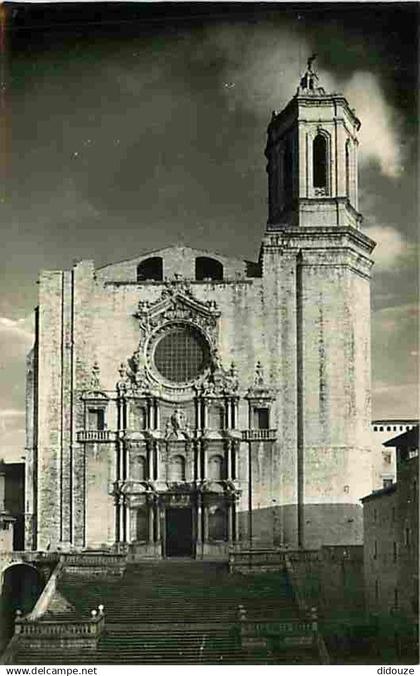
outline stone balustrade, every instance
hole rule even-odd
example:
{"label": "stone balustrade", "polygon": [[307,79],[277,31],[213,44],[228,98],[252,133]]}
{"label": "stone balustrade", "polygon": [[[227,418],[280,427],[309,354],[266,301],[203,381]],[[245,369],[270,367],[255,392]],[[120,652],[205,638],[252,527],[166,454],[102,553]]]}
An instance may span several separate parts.
{"label": "stone balustrade", "polygon": [[65,569],[73,574],[79,574],[93,576],[107,576],[111,575],[122,576],[124,572],[126,564],[126,556],[124,553],[92,552],[83,552],[81,553],[69,553],[65,554]]}
{"label": "stone balustrade", "polygon": [[231,573],[235,572],[255,574],[268,571],[283,570],[285,563],[285,551],[277,549],[244,549],[236,550],[232,549],[229,553],[229,570]]}
{"label": "stone balustrade", "polygon": [[244,649],[269,648],[273,640],[289,646],[294,645],[312,647],[316,641],[316,637],[317,627],[313,617],[306,619],[300,619],[290,618],[275,622],[271,621],[256,621],[248,619],[246,610],[241,604],[238,608],[238,617],[240,630],[241,644]]}
{"label": "stone balustrade", "polygon": [[117,432],[108,430],[81,430],[77,432],[77,442],[111,442],[116,441],[117,437]]}
{"label": "stone balustrade", "polygon": [[277,429],[248,429],[242,431],[242,437],[243,441],[272,441],[276,440],[277,436]]}
{"label": "stone balustrade", "polygon": [[31,648],[47,648],[53,643],[55,647],[70,649],[77,649],[96,650],[98,640],[105,628],[105,616],[103,606],[99,606],[98,610],[92,610],[90,619],[74,621],[60,620],[32,620],[27,617],[22,617],[19,610],[15,621],[15,635],[20,643],[24,643]]}

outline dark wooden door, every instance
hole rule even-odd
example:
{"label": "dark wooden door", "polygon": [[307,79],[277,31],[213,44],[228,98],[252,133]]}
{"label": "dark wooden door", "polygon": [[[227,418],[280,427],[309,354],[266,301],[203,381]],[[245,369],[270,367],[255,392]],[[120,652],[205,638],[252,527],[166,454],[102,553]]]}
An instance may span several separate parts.
{"label": "dark wooden door", "polygon": [[193,557],[192,519],[192,510],[187,508],[168,508],[166,511],[166,557]]}

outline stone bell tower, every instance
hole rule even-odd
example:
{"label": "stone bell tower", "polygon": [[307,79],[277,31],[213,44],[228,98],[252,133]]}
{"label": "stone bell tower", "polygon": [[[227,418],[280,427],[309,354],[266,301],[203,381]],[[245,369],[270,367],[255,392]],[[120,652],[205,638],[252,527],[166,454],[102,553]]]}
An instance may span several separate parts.
{"label": "stone bell tower", "polygon": [[359,499],[370,492],[372,483],[371,456],[368,436],[371,404],[370,345],[370,256],[375,243],[360,231],[362,216],[358,213],[357,158],[359,121],[343,94],[327,93],[320,85],[311,58],[294,97],[280,113],[273,112],[269,126],[266,151],[269,189],[268,202],[268,221],[262,247],[262,269],[267,307],[277,334],[272,356],[277,388],[280,393],[278,416],[282,437],[280,442],[283,524],[286,541],[294,542],[287,534],[296,531],[299,545],[311,547],[327,544],[358,544],[362,542],[362,514]]}

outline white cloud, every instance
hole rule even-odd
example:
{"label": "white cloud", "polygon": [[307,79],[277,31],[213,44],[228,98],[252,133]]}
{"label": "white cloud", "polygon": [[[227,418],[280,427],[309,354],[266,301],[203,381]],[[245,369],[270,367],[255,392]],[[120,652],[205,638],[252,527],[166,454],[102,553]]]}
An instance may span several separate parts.
{"label": "white cloud", "polygon": [[402,162],[402,150],[396,120],[381,88],[378,79],[370,72],[357,71],[344,85],[344,92],[349,101],[351,107],[355,108],[356,113],[362,124],[359,134],[360,146],[360,164],[366,164],[373,160],[378,162],[381,173],[390,178],[395,178],[401,175],[403,169]]}
{"label": "white cloud", "polygon": [[24,410],[16,409],[0,409],[0,418],[12,418],[21,417],[25,415],[25,411]]}
{"label": "white cloud", "polygon": [[406,241],[400,232],[391,226],[383,226],[374,224],[364,228],[364,232],[377,243],[372,255],[376,266],[380,270],[387,270],[394,267],[398,258],[409,252],[409,247]]}
{"label": "white cloud", "polygon": [[34,335],[34,319],[32,313],[29,317],[17,319],[13,319],[6,317],[0,317],[0,333],[13,339],[19,338],[29,342],[33,341]]}
{"label": "white cloud", "polygon": [[[268,120],[271,109],[280,110],[294,96],[306,63],[301,56],[315,51],[307,41],[285,29],[268,30],[255,32],[252,27],[241,26],[234,30],[230,28],[209,34],[209,42],[204,41],[201,52],[193,56],[200,58],[208,55],[209,44],[216,53],[222,53],[226,61],[223,89],[231,108],[241,106],[249,109]],[[318,73],[321,85],[328,92],[343,92],[362,123],[359,135],[361,165],[376,161],[382,174],[390,178],[397,178],[402,172],[402,149],[397,122],[386,99],[379,80],[373,73],[366,71],[357,71],[348,79],[344,81],[332,73],[320,68]],[[226,82],[235,85],[226,87]]]}

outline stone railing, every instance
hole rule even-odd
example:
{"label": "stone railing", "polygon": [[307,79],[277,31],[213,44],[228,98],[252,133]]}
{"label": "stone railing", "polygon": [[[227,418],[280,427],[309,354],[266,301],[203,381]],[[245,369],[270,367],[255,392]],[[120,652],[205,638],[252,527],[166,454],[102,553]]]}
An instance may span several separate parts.
{"label": "stone railing", "polygon": [[230,573],[237,572],[249,574],[255,574],[268,571],[283,570],[285,565],[285,551],[277,549],[247,549],[235,550],[231,549],[229,553],[229,559],[228,561]]}
{"label": "stone railing", "polygon": [[275,440],[277,437],[277,429],[248,429],[242,431],[242,439],[245,441],[256,441]]}
{"label": "stone railing", "polygon": [[117,440],[117,434],[115,431],[105,430],[81,430],[77,432],[77,442],[109,442]]}
{"label": "stone railing", "polygon": [[273,652],[273,645],[277,645],[307,647],[312,647],[316,641],[313,619],[285,619],[276,622],[270,621],[256,621],[248,619],[246,610],[241,604],[238,608],[238,615],[241,645],[244,649],[248,650],[256,648],[266,648]]}
{"label": "stone railing", "polygon": [[69,649],[73,648],[78,649],[82,648],[91,651],[96,650],[98,640],[105,627],[105,619],[104,608],[100,605],[97,610],[92,610],[90,619],[84,621],[50,620],[42,621],[32,620],[27,617],[22,617],[18,610],[15,622],[15,637],[18,637],[18,643],[15,643],[15,647],[22,644],[26,647],[35,648],[45,648],[51,646]]}
{"label": "stone railing", "polygon": [[122,553],[94,552],[83,552],[79,553],[67,553],[64,555],[65,571],[74,574],[79,574],[91,576],[110,576],[108,575],[122,576],[126,566],[126,555]]}
{"label": "stone railing", "polygon": [[330,664],[331,660],[319,626],[317,608],[310,605],[314,597],[313,591],[309,592],[305,584],[302,584],[301,577],[296,570],[295,565],[297,561],[313,564],[319,560],[319,554],[318,550],[304,550],[296,552],[287,552],[285,555],[285,564],[289,581],[293,591],[295,599],[301,613],[306,615],[311,614],[313,626],[314,643],[319,654],[320,660],[322,664]]}

